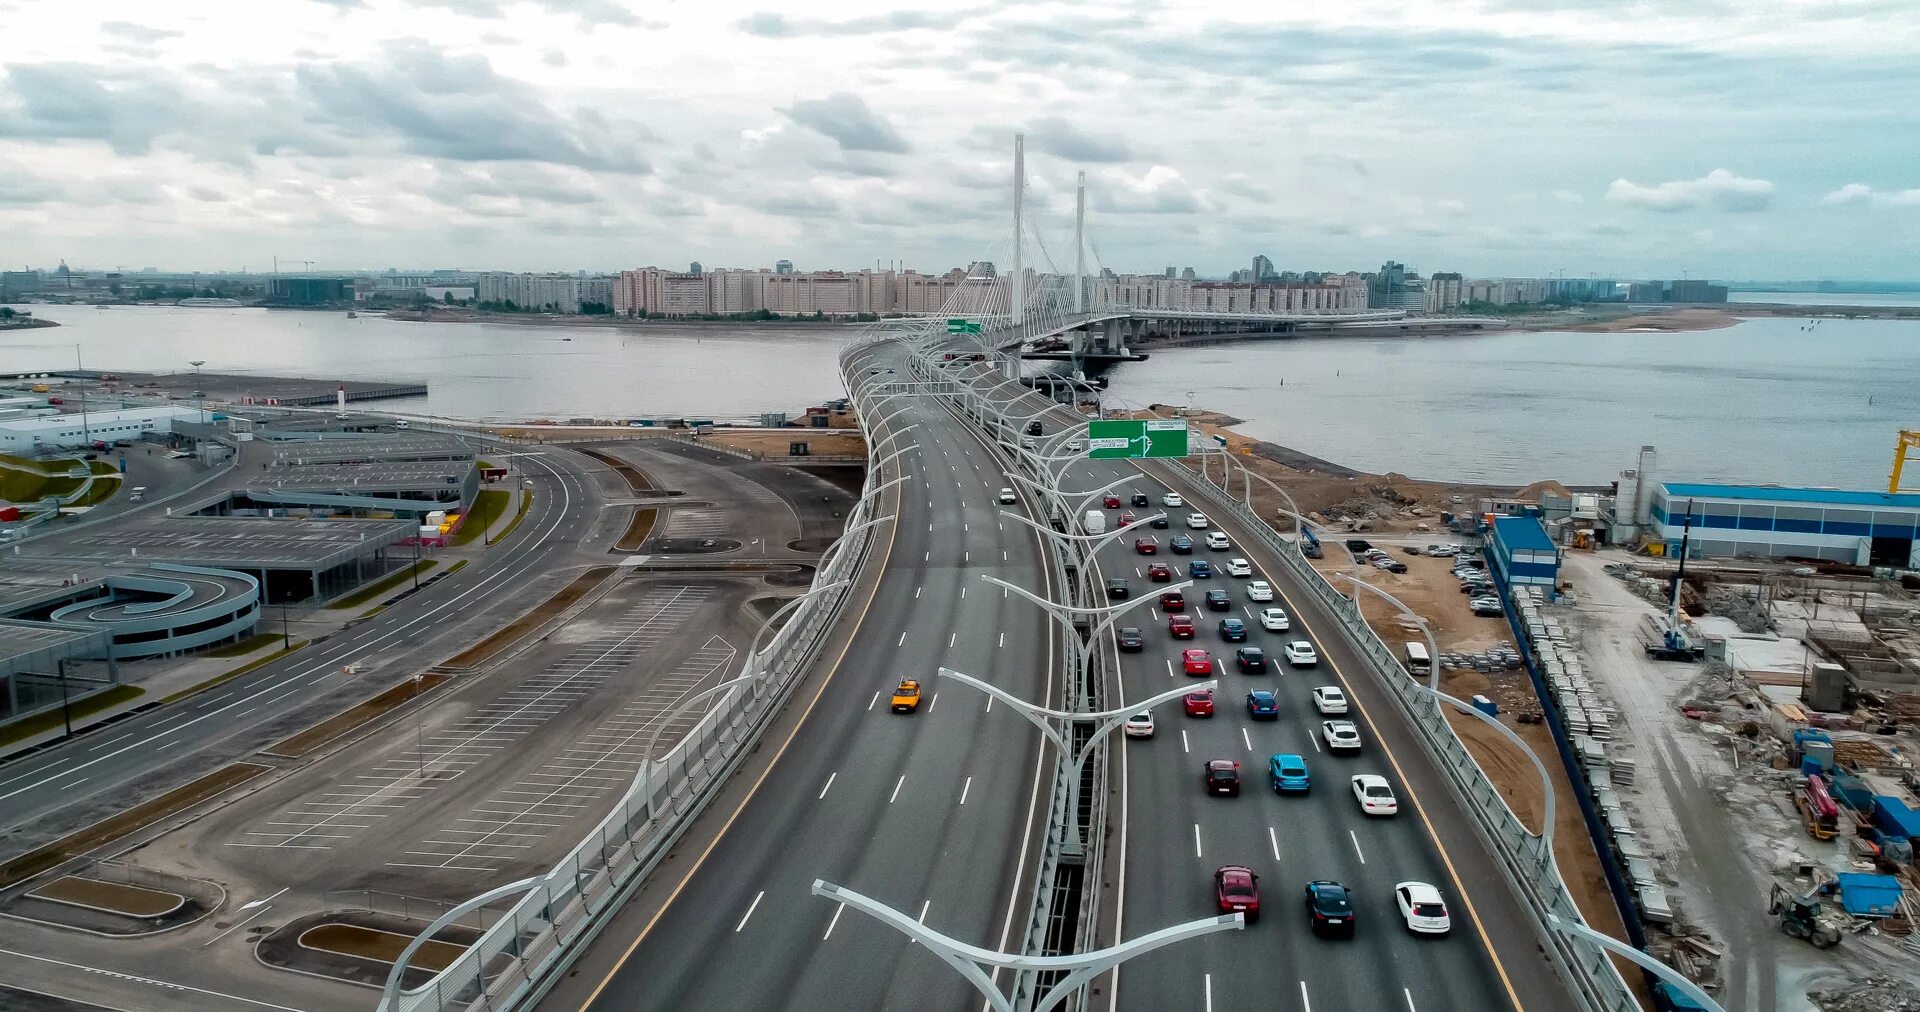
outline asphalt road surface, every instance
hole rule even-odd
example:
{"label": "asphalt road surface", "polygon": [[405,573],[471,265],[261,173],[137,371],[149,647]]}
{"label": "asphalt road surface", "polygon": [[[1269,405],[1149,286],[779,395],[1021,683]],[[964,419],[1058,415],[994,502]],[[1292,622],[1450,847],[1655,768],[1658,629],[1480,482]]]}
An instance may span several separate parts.
{"label": "asphalt road surface", "polygon": [[[0,767],[0,857],[16,854],[149,796],[190,781],[253,747],[240,744],[320,698],[349,686],[341,666],[382,651],[406,650],[428,643],[436,632],[521,591],[528,582],[564,563],[572,547],[592,523],[599,494],[572,455],[545,451],[516,455],[535,484],[534,506],[514,539],[473,565],[332,638],[176,704],[153,710]],[[417,668],[440,658],[421,656]]]}
{"label": "asphalt road surface", "polygon": [[[903,935],[808,892],[817,877],[875,897],[945,933],[991,947],[1017,943],[1030,888],[1022,876],[1038,834],[1029,835],[1041,736],[1021,718],[967,687],[934,679],[940,665],[985,678],[1027,699],[1047,693],[1048,628],[1038,608],[979,580],[986,573],[1038,591],[1043,577],[1033,531],[1000,517],[995,493],[1006,483],[989,453],[935,401],[904,397],[885,406],[891,426],[920,425],[894,445],[915,444],[920,451],[900,458],[909,479],[898,488],[900,513],[894,525],[884,573],[866,614],[851,611],[860,628],[794,738],[712,847],[685,871],[668,870],[676,884],[665,907],[638,924],[614,923],[596,945],[625,955],[598,979],[565,985],[546,1007],[603,1010],[960,1009],[977,1002],[968,984]],[[890,690],[906,675],[925,684],[920,713],[890,714]],[[870,360],[905,372],[898,349],[885,349]]]}

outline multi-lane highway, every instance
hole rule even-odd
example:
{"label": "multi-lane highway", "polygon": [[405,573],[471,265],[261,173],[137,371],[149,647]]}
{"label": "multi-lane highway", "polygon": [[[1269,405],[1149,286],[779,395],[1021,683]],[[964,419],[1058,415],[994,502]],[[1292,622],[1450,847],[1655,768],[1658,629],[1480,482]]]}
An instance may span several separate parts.
{"label": "multi-lane highway", "polygon": [[[886,561],[876,588],[855,593],[848,615],[859,626],[847,649],[792,704],[806,711],[789,737],[774,735],[761,745],[778,757],[729,813],[713,844],[658,874],[663,904],[638,902],[603,934],[577,977],[557,989],[545,1007],[601,1010],[962,1008],[970,1003],[971,988],[900,934],[808,893],[814,879],[827,879],[890,904],[942,932],[989,946],[1017,945],[1031,886],[1022,873],[1032,863],[1041,738],[1025,720],[969,689],[932,678],[942,664],[981,677],[1029,699],[1049,694],[1052,635],[1039,609],[979,580],[987,572],[1042,592],[1043,575],[1033,531],[1001,517],[995,493],[1007,483],[988,451],[934,399],[906,397],[887,403],[885,430],[919,426],[894,444],[919,447],[899,461],[908,480],[896,487],[898,515],[875,545]],[[925,684],[920,713],[889,713],[890,690],[909,675]],[[891,367],[907,378],[901,351],[887,344],[860,361],[857,374]]]}
{"label": "multi-lane highway", "polygon": [[516,455],[535,487],[534,507],[514,538],[476,564],[437,582],[419,594],[327,640],[174,705],[158,708],[0,768],[1,853],[14,853],[189,780],[263,743],[262,736],[292,726],[287,717],[321,699],[334,706],[355,693],[366,694],[341,668],[379,655],[412,671],[441,659],[425,651],[449,651],[439,634],[471,616],[511,600],[534,580],[568,561],[567,551],[593,524],[600,495],[583,459],[560,450]]}

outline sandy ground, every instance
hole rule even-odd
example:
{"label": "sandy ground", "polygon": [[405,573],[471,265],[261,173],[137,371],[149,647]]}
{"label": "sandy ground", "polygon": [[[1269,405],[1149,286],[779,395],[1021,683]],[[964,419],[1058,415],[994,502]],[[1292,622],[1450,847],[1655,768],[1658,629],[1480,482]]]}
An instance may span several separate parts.
{"label": "sandy ground", "polygon": [[786,456],[793,442],[806,442],[812,455],[865,455],[865,439],[856,432],[796,428],[769,432],[739,432],[717,429],[713,434],[698,437],[698,442],[718,444],[763,455]]}
{"label": "sandy ground", "polygon": [[1556,328],[1528,328],[1533,329],[1562,329],[1579,332],[1611,333],[1656,331],[1670,332],[1720,329],[1733,326],[1743,321],[1745,314],[1737,315],[1732,311],[1712,308],[1674,308],[1639,313],[1603,321]]}

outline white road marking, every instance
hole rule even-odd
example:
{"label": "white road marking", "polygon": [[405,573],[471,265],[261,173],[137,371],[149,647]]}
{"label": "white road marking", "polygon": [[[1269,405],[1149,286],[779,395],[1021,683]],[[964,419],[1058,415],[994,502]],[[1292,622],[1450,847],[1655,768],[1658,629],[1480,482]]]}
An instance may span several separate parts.
{"label": "white road marking", "polygon": [[1187,731],[1182,729],[1181,734],[1183,746],[1183,752],[1190,753],[1190,744],[1188,738]]}
{"label": "white road marking", "polygon": [[1205,1012],[1212,1012],[1211,979],[1211,973],[1203,974],[1203,985],[1204,1007]]}
{"label": "white road marking", "polygon": [[951,649],[955,644],[957,637],[957,631],[953,632],[950,632],[949,648]]}
{"label": "white road marking", "polygon": [[764,894],[764,889],[755,895],[755,897],[747,910],[736,927],[735,933],[739,933],[743,928],[754,912],[757,906]]}
{"label": "white road marking", "polygon": [[998,634],[998,647],[1002,648],[1004,647],[1005,637],[1004,630]]}
{"label": "white road marking", "polygon": [[54,767],[64,763],[71,762],[71,758],[60,758],[37,770],[17,776],[8,779],[0,782],[0,786],[28,776],[33,776],[37,774],[46,772]]}
{"label": "white road marking", "polygon": [[899,793],[904,782],[904,773],[898,779],[889,799],[889,804],[894,803]]}
{"label": "white road marking", "polygon": [[208,946],[262,915],[273,907],[270,903],[260,907],[247,917],[217,934],[202,945],[202,947]]}
{"label": "white road marking", "polygon": [[1246,728],[1242,726],[1241,731],[1246,748],[1250,752],[1252,751],[1252,747],[1249,734]]}
{"label": "white road marking", "polygon": [[11,950],[0,949],[0,955],[7,955],[139,983],[143,983],[170,990],[185,991],[211,996],[284,1012],[303,1012],[303,1010],[246,997],[214,991],[158,979],[122,973]]}
{"label": "white road marking", "polygon": [[1410,989],[1403,988],[1403,992],[1409,1012],[1418,1012],[1411,997]]}
{"label": "white road marking", "polygon": [[829,939],[845,906],[844,902],[837,905],[834,915],[830,921],[825,933],[823,934],[822,941]]}
{"label": "white road marking", "polygon": [[1302,980],[1299,982],[1303,1012],[1311,1012],[1311,1006],[1308,994],[1306,981]]}
{"label": "white road marking", "polygon": [[923,906],[918,918],[919,923],[924,924],[926,915],[930,906],[930,899],[923,902]]}
{"label": "white road marking", "polygon": [[967,587],[963,585],[960,594],[960,599],[965,599],[967,591]]}
{"label": "white road marking", "polygon": [[1279,861],[1281,857],[1277,842],[1276,830],[1270,826],[1269,833],[1270,846],[1275,860]]}
{"label": "white road marking", "polygon": [[931,698],[928,707],[928,712],[931,713],[935,706],[937,706],[938,693],[936,692]]}
{"label": "white road marking", "polygon": [[1197,822],[1193,826],[1196,853],[1196,857],[1201,857],[1202,853],[1200,827]]}
{"label": "white road marking", "polygon": [[1363,865],[1366,863],[1365,858],[1357,839],[1357,836],[1353,830],[1349,830],[1349,836],[1356,854]]}
{"label": "white road marking", "polygon": [[906,632],[903,630],[897,642],[897,647],[903,646]]}
{"label": "white road marking", "polygon": [[964,805],[970,791],[971,782],[973,778],[969,775],[963,785],[963,791],[959,803],[960,805]]}
{"label": "white road marking", "polygon": [[873,696],[867,709],[871,711],[877,703],[880,692],[876,691]]}
{"label": "white road marking", "polygon": [[833,772],[829,777],[819,794],[816,800],[823,799],[830,789],[837,775],[837,771]]}
{"label": "white road marking", "polygon": [[915,593],[915,599],[920,599],[923,587],[917,585]]}
{"label": "white road marking", "polygon": [[923,553],[923,562],[930,562],[930,550]]}
{"label": "white road marking", "polygon": [[1171,664],[1170,658],[1165,660],[1168,676],[1173,677],[1174,673]]}
{"label": "white road marking", "polygon": [[1310,726],[1306,735],[1313,746],[1316,752],[1320,752],[1321,748],[1318,740],[1318,736],[1313,728]]}
{"label": "white road marking", "polygon": [[993,701],[993,697],[989,695],[985,710],[985,712],[991,712]]}

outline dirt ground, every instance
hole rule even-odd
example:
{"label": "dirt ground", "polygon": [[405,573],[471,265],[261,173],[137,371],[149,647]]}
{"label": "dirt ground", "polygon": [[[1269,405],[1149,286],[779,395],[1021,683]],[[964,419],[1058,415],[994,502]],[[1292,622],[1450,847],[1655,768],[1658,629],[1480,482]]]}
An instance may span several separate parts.
{"label": "dirt ground", "polygon": [[1729,310],[1709,308],[1676,308],[1668,310],[1659,310],[1563,328],[1571,331],[1605,333],[1660,331],[1670,332],[1718,329],[1730,327],[1742,322],[1744,315],[1737,315]]}
{"label": "dirt ground", "polygon": [[865,440],[858,432],[831,431],[795,428],[775,431],[737,432],[718,429],[710,435],[700,436],[698,441],[714,443],[762,455],[785,456],[792,442],[806,442],[812,455],[838,455],[859,456],[865,454]]}
{"label": "dirt ground", "polygon": [[177,894],[118,883],[67,875],[34,890],[31,896],[119,912],[132,917],[155,917],[175,911],[186,902],[186,898]]}

